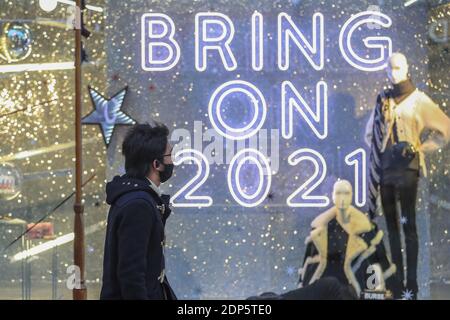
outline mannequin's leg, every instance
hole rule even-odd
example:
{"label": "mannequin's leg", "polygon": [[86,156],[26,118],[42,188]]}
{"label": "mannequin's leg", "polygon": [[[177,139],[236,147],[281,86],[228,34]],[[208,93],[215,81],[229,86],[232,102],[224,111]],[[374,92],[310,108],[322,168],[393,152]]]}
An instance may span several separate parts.
{"label": "mannequin's leg", "polygon": [[395,195],[396,191],[395,187],[391,185],[381,185],[381,197],[382,205],[387,227],[392,261],[396,266],[397,270],[395,275],[396,281],[396,285],[393,290],[394,298],[399,299],[401,296],[404,287],[404,277],[403,258],[401,248],[401,239],[399,221],[397,217],[396,199]]}
{"label": "mannequin's leg", "polygon": [[417,298],[418,289],[417,280],[418,240],[416,224],[416,203],[418,183],[418,177],[412,173],[408,174],[408,178],[405,185],[399,189],[400,193],[401,210],[403,218],[403,227],[405,238],[407,269],[407,289],[412,291],[414,295],[413,298]]}

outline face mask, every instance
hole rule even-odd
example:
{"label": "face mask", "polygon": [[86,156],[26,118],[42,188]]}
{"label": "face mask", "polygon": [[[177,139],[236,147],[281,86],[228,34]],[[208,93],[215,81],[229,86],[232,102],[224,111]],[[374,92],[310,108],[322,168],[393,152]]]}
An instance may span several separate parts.
{"label": "face mask", "polygon": [[160,177],[160,182],[163,183],[170,179],[173,173],[174,168],[174,164],[163,164],[164,166],[164,170],[160,172],[159,171]]}

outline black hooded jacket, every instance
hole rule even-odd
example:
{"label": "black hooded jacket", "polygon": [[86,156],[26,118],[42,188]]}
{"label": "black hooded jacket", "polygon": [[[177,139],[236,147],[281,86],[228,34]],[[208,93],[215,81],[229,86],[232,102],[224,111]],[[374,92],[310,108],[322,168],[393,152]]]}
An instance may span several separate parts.
{"label": "black hooded jacket", "polygon": [[136,300],[159,299],[176,299],[165,275],[164,243],[165,239],[164,228],[166,220],[171,212],[169,206],[169,196],[163,195],[159,197],[155,191],[151,188],[150,183],[147,179],[135,179],[124,175],[116,177],[106,185],[107,203],[111,206],[108,217],[104,255],[102,287],[100,299],[129,299]]}

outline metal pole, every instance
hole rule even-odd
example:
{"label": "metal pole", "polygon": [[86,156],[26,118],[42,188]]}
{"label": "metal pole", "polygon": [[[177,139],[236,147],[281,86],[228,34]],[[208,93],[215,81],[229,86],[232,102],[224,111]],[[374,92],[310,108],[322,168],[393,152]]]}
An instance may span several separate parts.
{"label": "metal pole", "polygon": [[82,86],[81,53],[82,49],[81,34],[81,4],[82,0],[76,0],[76,12],[75,35],[75,142],[76,168],[75,173],[76,187],[74,209],[74,263],[79,269],[80,273],[79,286],[75,286],[73,290],[73,300],[86,300],[87,296],[87,290],[85,284],[84,274],[85,270],[85,256],[84,233],[84,223],[83,218],[84,208],[82,200],[82,130],[81,126],[82,106]]}
{"label": "metal pole", "polygon": [[[26,292],[26,259],[22,259],[21,265],[22,277],[22,300],[25,300]],[[24,235],[21,240],[21,250],[24,251],[26,250],[25,237]],[[24,230],[22,231],[26,231],[27,227],[26,222],[23,227]]]}

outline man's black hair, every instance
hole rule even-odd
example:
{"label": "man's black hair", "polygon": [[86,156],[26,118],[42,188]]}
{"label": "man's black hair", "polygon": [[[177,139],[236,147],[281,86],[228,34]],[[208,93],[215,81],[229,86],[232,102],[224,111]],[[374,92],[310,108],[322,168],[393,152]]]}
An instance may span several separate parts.
{"label": "man's black hair", "polygon": [[122,153],[125,158],[125,170],[127,175],[134,178],[144,178],[149,174],[153,161],[156,159],[162,162],[163,158],[168,142],[169,129],[164,124],[156,123],[152,126],[148,123],[134,125],[127,133],[122,145]]}

